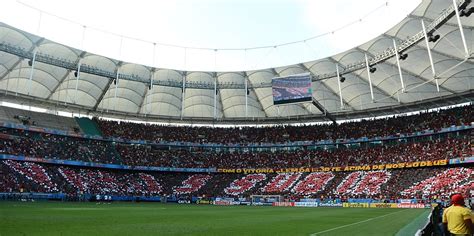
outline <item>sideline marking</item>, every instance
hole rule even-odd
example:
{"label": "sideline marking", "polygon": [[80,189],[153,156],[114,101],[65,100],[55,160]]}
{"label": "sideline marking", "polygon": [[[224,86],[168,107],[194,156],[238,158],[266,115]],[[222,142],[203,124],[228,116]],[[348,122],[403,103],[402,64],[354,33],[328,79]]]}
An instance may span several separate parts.
{"label": "sideline marking", "polygon": [[349,226],[356,225],[362,223],[363,223],[380,218],[394,214],[408,210],[409,209],[404,209],[399,211],[390,213],[376,217],[367,219],[362,221],[356,222],[349,224],[340,226],[333,228],[318,232],[310,234],[310,236],[313,236],[328,232],[342,228],[348,227]]}

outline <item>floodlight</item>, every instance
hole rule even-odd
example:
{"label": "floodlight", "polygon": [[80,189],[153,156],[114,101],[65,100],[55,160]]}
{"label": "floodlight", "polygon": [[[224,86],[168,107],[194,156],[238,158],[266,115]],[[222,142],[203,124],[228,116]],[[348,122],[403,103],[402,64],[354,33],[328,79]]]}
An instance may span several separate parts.
{"label": "floodlight", "polygon": [[400,60],[405,60],[408,56],[408,54],[404,53],[406,54],[400,54],[399,57]]}

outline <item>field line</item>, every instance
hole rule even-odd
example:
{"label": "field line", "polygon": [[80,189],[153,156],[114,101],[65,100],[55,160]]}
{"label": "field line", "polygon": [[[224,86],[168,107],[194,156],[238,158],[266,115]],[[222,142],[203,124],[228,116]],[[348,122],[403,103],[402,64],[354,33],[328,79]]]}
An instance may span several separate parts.
{"label": "field line", "polygon": [[371,218],[357,222],[356,222],[349,224],[344,225],[333,228],[318,232],[310,234],[310,236],[313,236],[328,232],[343,228],[359,224],[371,221],[377,219],[385,217],[391,215],[408,210],[409,209],[404,209],[406,210],[402,210],[395,212],[394,212],[379,216]]}

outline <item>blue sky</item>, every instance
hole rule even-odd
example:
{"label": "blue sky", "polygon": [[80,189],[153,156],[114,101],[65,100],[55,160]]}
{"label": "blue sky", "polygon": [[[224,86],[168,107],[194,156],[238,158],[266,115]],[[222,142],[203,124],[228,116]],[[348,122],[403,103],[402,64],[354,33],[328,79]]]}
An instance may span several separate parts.
{"label": "blue sky", "polygon": [[[401,20],[419,4],[421,0],[365,0],[361,1],[339,0],[326,1],[286,0],[200,0],[153,1],[149,0],[120,1],[102,0],[62,1],[58,0],[5,0],[0,11],[0,21],[73,47],[118,59],[163,68],[221,71],[228,70],[247,70],[292,64],[329,56],[351,48],[367,41],[384,32]],[[318,35],[335,31],[327,35],[311,40],[278,47],[273,46],[306,39]],[[261,46],[271,47],[255,50],[246,49]],[[188,47],[209,48],[209,50],[197,50]],[[221,50],[225,48],[240,48],[243,50]],[[358,22],[344,28],[339,28],[354,21]],[[162,45],[161,43],[179,45],[180,47]]]}

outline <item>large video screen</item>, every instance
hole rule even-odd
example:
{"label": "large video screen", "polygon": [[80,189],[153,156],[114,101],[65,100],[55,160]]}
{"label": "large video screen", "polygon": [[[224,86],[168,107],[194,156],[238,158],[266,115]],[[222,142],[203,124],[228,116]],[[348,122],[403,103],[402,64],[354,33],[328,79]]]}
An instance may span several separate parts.
{"label": "large video screen", "polygon": [[301,102],[312,101],[312,94],[311,77],[309,73],[304,74],[294,75],[291,76],[272,78],[272,87],[273,99],[274,105],[281,104],[294,103]]}

